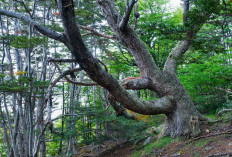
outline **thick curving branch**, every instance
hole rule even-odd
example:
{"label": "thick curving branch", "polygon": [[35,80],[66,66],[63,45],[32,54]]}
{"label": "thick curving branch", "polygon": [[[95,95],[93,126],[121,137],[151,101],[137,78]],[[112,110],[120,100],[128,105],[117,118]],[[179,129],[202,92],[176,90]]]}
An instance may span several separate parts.
{"label": "thick curving branch", "polygon": [[129,21],[130,15],[132,11],[134,4],[138,1],[136,0],[127,0],[125,13],[123,17],[122,18],[122,19],[119,24],[119,28],[122,30],[126,30],[125,29],[127,26]]}
{"label": "thick curving branch", "polygon": [[[165,71],[171,74],[176,74],[177,64],[178,59],[189,49],[191,43],[190,40],[185,40],[185,39],[181,41],[180,41],[174,49],[170,52],[168,57],[165,63],[164,67],[164,71]],[[183,23],[185,24],[187,21],[187,13],[189,10],[189,0],[184,0],[183,11]],[[186,33],[186,35],[187,39],[192,37],[193,34],[191,30]],[[191,36],[188,35],[191,34]]]}
{"label": "thick curving branch", "polygon": [[[143,114],[147,114],[151,115],[158,114],[162,113],[167,114],[175,107],[172,102],[173,98],[168,96],[162,97],[154,101],[146,101],[133,96],[123,88],[115,78],[110,75],[107,71],[102,68],[98,59],[94,58],[89,50],[85,45],[82,39],[78,26],[75,19],[73,1],[71,0],[57,0],[58,7],[61,17],[64,28],[65,37],[38,24],[34,21],[28,17],[18,13],[2,10],[0,10],[0,14],[8,16],[17,18],[32,24],[36,29],[38,31],[44,35],[56,40],[63,42],[68,48],[71,52],[75,58],[76,62],[80,65],[80,68],[86,72],[92,80],[103,87],[108,90],[115,100],[124,106],[132,111]],[[155,64],[145,46],[139,39],[136,34],[131,28],[127,27],[128,32],[123,34],[121,31],[115,31],[117,38],[123,37],[119,40],[126,45],[134,55],[135,60],[136,60],[143,75],[161,76],[161,72]],[[65,74],[58,78],[49,86],[48,91],[44,99],[45,103],[48,102],[52,89],[58,80],[67,75]],[[108,20],[114,20],[115,16],[111,16]],[[108,11],[110,11],[106,13],[116,13],[111,10],[105,9]],[[52,119],[48,119],[49,122]]]}
{"label": "thick curving branch", "polygon": [[[124,106],[132,111],[143,114],[154,114],[167,113],[173,108],[172,99],[171,97],[163,97],[154,101],[145,101],[137,98],[132,95],[123,88],[116,79],[112,77],[109,73],[102,69],[101,65],[100,65],[98,59],[94,58],[88,49],[85,45],[83,41],[78,28],[78,24],[76,23],[75,18],[73,4],[72,0],[57,0],[58,7],[62,20],[66,36],[70,44],[68,47],[71,52],[80,66],[89,76],[95,82],[103,87],[108,90],[115,100]],[[141,46],[139,50],[146,49],[145,45]],[[139,59],[143,60],[145,54],[140,54],[143,55]],[[136,41],[141,41],[137,38],[135,32],[134,35],[136,37]],[[151,64],[151,60],[145,62],[145,67],[149,61]],[[152,56],[146,56],[145,53],[146,59]],[[151,65],[151,68],[155,67]],[[144,66],[144,68],[146,74],[146,70]],[[132,43],[137,45],[137,43]],[[145,52],[148,54],[150,52]],[[133,47],[136,48],[138,47]]]}
{"label": "thick curving branch", "polygon": [[190,46],[191,42],[190,40],[183,40],[181,41],[177,44],[177,45],[170,53],[165,63],[164,67],[164,71],[169,72],[167,73],[174,74],[175,76],[176,72],[178,59],[187,51]]}
{"label": "thick curving branch", "polygon": [[[191,44],[191,40],[195,37],[198,32],[207,21],[207,20],[210,16],[213,13],[211,13],[206,10],[202,12],[195,16],[198,18],[205,19],[198,22],[189,26],[188,22],[187,12],[189,11],[189,1],[191,0],[184,0],[183,18],[183,22],[187,28],[185,34],[185,39],[184,39],[178,43],[176,47],[171,51],[165,63],[164,67],[164,71],[169,72],[167,73],[176,75],[177,63],[178,59],[187,51]],[[219,0],[218,0],[218,4],[219,4]]]}
{"label": "thick curving branch", "polygon": [[126,78],[121,81],[120,82],[121,86],[128,90],[128,89],[130,90],[134,90],[149,89],[155,92],[160,96],[158,97],[162,97],[166,95],[167,93],[167,92],[163,86],[154,79],[150,77],[128,77],[130,78]]}
{"label": "thick curving branch", "polygon": [[113,1],[105,0],[98,0],[97,3],[101,10],[103,16],[104,16],[108,23],[111,29],[115,34],[118,41],[123,45],[128,48],[129,51],[133,57],[140,70],[141,76],[143,77],[147,77],[151,76],[155,78],[161,77],[161,72],[157,65],[155,63],[151,55],[147,49],[144,43],[139,39],[134,30],[127,25],[124,31],[121,30],[118,25],[118,19],[120,18],[116,9]]}
{"label": "thick curving branch", "polygon": [[122,84],[120,85],[126,89],[138,90],[143,89],[147,89],[151,88],[151,84],[152,85],[151,79],[147,78],[137,77],[138,78],[130,77],[132,78],[127,78],[122,80],[120,84]]}
{"label": "thick curving branch", "polygon": [[67,41],[64,36],[63,34],[60,34],[41,25],[36,22],[29,17],[24,15],[25,14],[16,13],[18,12],[9,11],[1,9],[0,10],[0,15],[5,15],[11,17],[17,18],[31,24],[37,31],[46,36],[55,40],[57,40],[63,43],[66,43]]}

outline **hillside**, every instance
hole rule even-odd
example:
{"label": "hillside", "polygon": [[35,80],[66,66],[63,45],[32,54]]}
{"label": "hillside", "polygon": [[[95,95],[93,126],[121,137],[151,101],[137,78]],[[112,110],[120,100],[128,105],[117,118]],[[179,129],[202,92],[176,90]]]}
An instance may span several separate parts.
{"label": "hillside", "polygon": [[232,156],[232,126],[231,119],[228,121],[219,121],[211,124],[206,122],[202,127],[202,133],[198,136],[194,138],[188,139],[179,139],[181,138],[172,139],[168,137],[165,137],[161,139],[157,139],[157,135],[152,137],[154,139],[150,143],[144,146],[142,141],[139,145],[135,145],[132,143],[126,143],[123,147],[119,147],[115,150],[104,155],[104,157],[151,157],[155,156],[159,157],[168,156],[177,157],[175,156],[182,157],[209,157],[224,156],[222,157]]}

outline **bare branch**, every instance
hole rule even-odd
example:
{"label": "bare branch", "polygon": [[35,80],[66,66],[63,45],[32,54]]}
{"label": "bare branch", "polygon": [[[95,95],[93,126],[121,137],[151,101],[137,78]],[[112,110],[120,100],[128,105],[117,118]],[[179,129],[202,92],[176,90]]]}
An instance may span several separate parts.
{"label": "bare branch", "polygon": [[189,11],[189,1],[191,0],[184,0],[184,4],[183,8],[184,6],[183,13],[183,22],[185,23],[187,20],[187,15],[186,17],[187,13],[188,9]]}
{"label": "bare branch", "polygon": [[138,12],[138,2],[136,2],[136,4],[134,8],[134,12],[133,16],[134,20],[134,30],[138,29],[137,28],[137,18],[139,18],[140,14]]}
{"label": "bare branch", "polygon": [[51,62],[60,62],[58,63],[65,62],[76,62],[76,60],[74,59],[60,59],[48,58],[48,60],[46,61]]}
{"label": "bare branch", "polygon": [[101,37],[109,39],[116,39],[116,37],[111,35],[107,35],[100,33],[96,31],[90,27],[86,27],[86,26],[79,25],[80,28],[88,31],[92,33],[91,34]]}
{"label": "bare branch", "polygon": [[29,14],[30,18],[33,18],[31,13],[30,12],[30,11],[24,2],[25,1],[21,1],[17,0],[15,1],[18,2],[22,4],[28,14]]}
{"label": "bare branch", "polygon": [[77,114],[67,114],[61,115],[51,120],[52,122],[61,118],[68,116],[79,116],[84,114],[79,114],[81,113]]}
{"label": "bare branch", "polygon": [[226,134],[231,134],[232,133],[232,129],[230,129],[225,131],[214,133],[215,134],[211,134],[200,136],[199,136],[191,140],[186,142],[185,144],[188,144],[195,141],[200,139],[205,138],[211,137],[218,136]]}
{"label": "bare branch", "polygon": [[85,83],[73,81],[66,76],[66,75],[71,74],[74,72],[84,70],[80,68],[75,69],[67,70],[62,73],[61,69],[59,67],[55,62],[54,64],[58,70],[61,74],[60,76],[63,76],[66,80],[67,82],[78,85],[87,86],[94,86],[99,84],[95,83]]}
{"label": "bare branch", "polygon": [[[44,100],[44,104],[46,104],[51,94],[53,88],[63,77],[67,77],[65,76],[69,74],[72,72],[73,73],[75,71],[79,71],[83,70],[80,68],[76,68],[78,69],[67,70],[65,71],[57,78],[50,84],[47,90],[47,92]],[[58,65],[57,67],[59,68]]]}
{"label": "bare branch", "polygon": [[[74,59],[58,59],[48,58],[48,62],[60,62],[58,63],[65,62],[76,62],[76,60]],[[100,64],[102,64],[105,69],[106,72],[108,72],[108,68],[107,67],[103,62],[98,59],[97,59]]]}
{"label": "bare branch", "polygon": [[127,0],[126,8],[125,13],[122,19],[119,24],[119,28],[122,30],[124,30],[126,27],[128,23],[130,16],[132,10],[134,5],[137,1],[138,0]]}
{"label": "bare branch", "polygon": [[224,109],[220,110],[217,114],[217,116],[219,116],[224,113],[227,112],[231,112],[232,110],[232,109]]}
{"label": "bare branch", "polygon": [[18,12],[9,11],[1,9],[0,10],[0,15],[5,15],[11,17],[17,18],[22,20],[26,22],[31,24],[37,31],[46,36],[55,40],[57,40],[63,43],[67,43],[67,41],[64,36],[63,34],[60,34],[41,25],[40,25],[33,20],[29,17],[24,15],[25,14],[16,13]]}
{"label": "bare branch", "polygon": [[49,88],[51,88],[55,86],[58,81],[59,83],[59,80],[63,78],[64,76],[64,78],[68,76],[65,76],[74,73],[72,72],[77,72],[83,70],[80,68],[75,69],[67,70],[62,73],[59,67],[57,66],[56,66],[58,70],[61,74],[60,76],[51,83],[51,87]]}

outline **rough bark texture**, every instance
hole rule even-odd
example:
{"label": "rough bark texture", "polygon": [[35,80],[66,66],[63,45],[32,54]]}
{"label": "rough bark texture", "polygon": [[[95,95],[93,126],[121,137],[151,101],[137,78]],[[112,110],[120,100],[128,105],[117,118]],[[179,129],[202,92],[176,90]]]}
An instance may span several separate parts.
{"label": "rough bark texture", "polygon": [[[127,4],[127,8],[123,17],[120,16],[115,7],[113,1],[105,0],[98,0],[97,3],[103,15],[107,21],[117,40],[129,50],[140,70],[141,77],[137,78],[129,78],[122,81],[120,83],[105,70],[101,68],[98,59],[94,58],[84,43],[81,36],[78,25],[75,20],[73,1],[71,0],[57,0],[58,8],[63,23],[64,31],[64,35],[61,35],[42,26],[41,26],[28,17],[21,14],[0,9],[0,14],[18,18],[30,23],[42,34],[49,37],[62,42],[67,46],[75,58],[75,60],[80,66],[89,76],[92,80],[103,87],[108,90],[112,98],[111,102],[116,111],[120,112],[126,117],[125,108],[129,109],[135,112],[148,115],[165,114],[167,117],[165,128],[163,134],[173,136],[171,137],[182,136],[195,136],[199,131],[198,124],[199,114],[196,110],[190,97],[176,76],[177,61],[188,49],[190,45],[190,39],[199,29],[194,29],[194,32],[189,31],[185,33],[187,38],[179,42],[175,48],[170,53],[165,64],[163,71],[158,68],[149,52],[144,44],[137,36],[133,29],[129,27],[128,22],[130,13],[135,2],[134,0]],[[149,89],[155,91],[159,96],[158,100],[146,101],[133,96],[127,92],[127,89],[139,90],[140,89]],[[186,15],[189,7],[185,7],[184,15]]]}

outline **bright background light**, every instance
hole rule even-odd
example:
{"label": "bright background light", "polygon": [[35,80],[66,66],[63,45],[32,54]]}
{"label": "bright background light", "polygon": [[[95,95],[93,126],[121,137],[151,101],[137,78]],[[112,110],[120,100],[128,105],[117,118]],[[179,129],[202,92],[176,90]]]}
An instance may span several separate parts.
{"label": "bright background light", "polygon": [[181,1],[179,0],[170,0],[170,3],[169,3],[171,7],[175,8],[180,7],[180,5]]}

